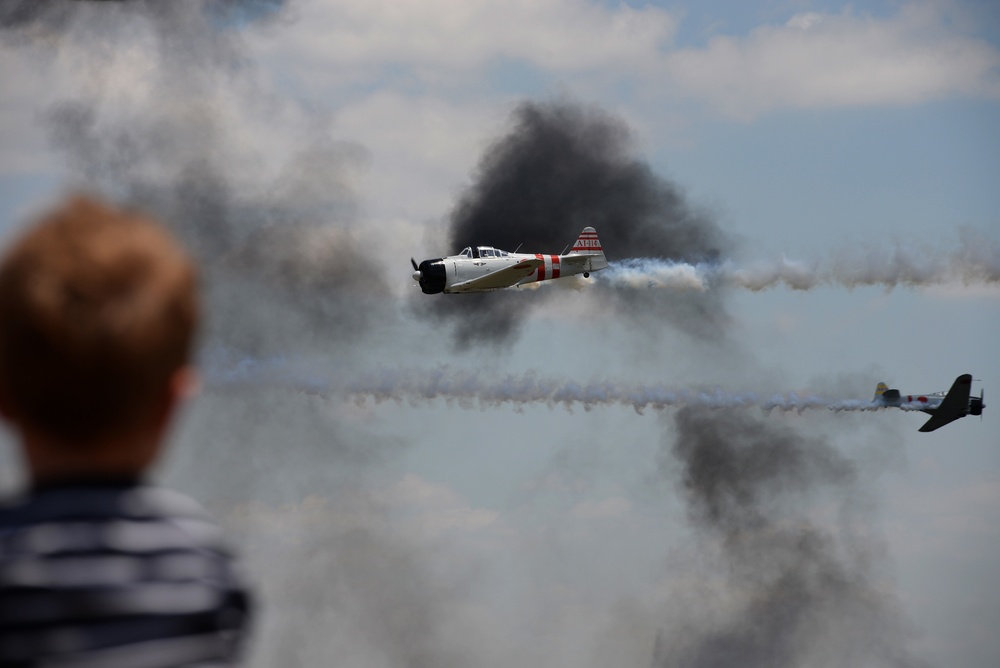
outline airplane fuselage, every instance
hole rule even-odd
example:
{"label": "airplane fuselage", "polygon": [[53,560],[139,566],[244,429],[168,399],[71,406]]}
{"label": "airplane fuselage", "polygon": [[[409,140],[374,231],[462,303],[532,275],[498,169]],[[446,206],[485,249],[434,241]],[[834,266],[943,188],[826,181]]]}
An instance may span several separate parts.
{"label": "airplane fuselage", "polygon": [[945,391],[925,394],[915,395],[901,395],[894,397],[882,397],[882,405],[888,407],[897,407],[906,410],[914,410],[932,414],[939,408],[945,396]]}
{"label": "airplane fuselage", "polygon": [[455,294],[490,291],[582,274],[587,278],[591,272],[606,268],[608,264],[595,231],[589,227],[584,229],[568,254],[534,254],[510,252],[488,246],[468,247],[456,255],[423,261],[418,265],[414,264],[413,279],[419,283],[423,292],[427,294]]}
{"label": "airplane fuselage", "polygon": [[452,289],[452,287],[471,280],[479,278],[508,267],[514,267],[528,260],[542,260],[541,264],[516,284],[521,285],[585,273],[596,270],[590,262],[579,265],[571,265],[563,262],[563,257],[559,255],[527,254],[513,253],[496,249],[481,247],[480,252],[492,252],[489,256],[474,257],[462,255],[453,256],[427,261],[429,264],[426,268],[422,262],[420,271],[414,272],[414,278],[419,282],[421,270],[440,279],[429,286],[431,290],[423,289],[427,293],[443,292],[447,294],[493,290],[502,288],[479,288],[474,290]]}
{"label": "airplane fuselage", "polygon": [[958,376],[949,391],[915,395],[911,394],[903,395],[896,389],[891,389],[884,383],[878,384],[872,404],[877,407],[895,407],[903,410],[920,411],[932,416],[919,430],[924,432],[931,431],[968,415],[981,416],[985,407],[983,392],[977,397],[971,395],[970,387],[972,380],[971,373]]}

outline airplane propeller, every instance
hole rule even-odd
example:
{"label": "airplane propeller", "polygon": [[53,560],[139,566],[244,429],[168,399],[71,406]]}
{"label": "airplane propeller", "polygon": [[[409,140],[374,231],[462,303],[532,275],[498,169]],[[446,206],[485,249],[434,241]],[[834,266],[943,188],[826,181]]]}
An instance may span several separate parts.
{"label": "airplane propeller", "polygon": [[419,270],[418,266],[413,257],[411,257],[411,263],[415,271],[419,271]]}

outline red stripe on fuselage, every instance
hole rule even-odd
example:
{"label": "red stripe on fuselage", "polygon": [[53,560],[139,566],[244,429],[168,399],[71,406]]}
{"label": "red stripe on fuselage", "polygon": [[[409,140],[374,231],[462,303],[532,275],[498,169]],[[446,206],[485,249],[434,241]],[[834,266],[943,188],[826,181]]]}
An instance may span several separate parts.
{"label": "red stripe on fuselage", "polygon": [[552,274],[551,278],[555,279],[560,277],[560,263],[559,256],[555,255],[551,255]]}
{"label": "red stripe on fuselage", "polygon": [[541,281],[545,279],[545,269],[544,258],[542,254],[536,254],[535,256],[537,260],[542,260],[542,264],[538,268],[536,277],[536,281]]}

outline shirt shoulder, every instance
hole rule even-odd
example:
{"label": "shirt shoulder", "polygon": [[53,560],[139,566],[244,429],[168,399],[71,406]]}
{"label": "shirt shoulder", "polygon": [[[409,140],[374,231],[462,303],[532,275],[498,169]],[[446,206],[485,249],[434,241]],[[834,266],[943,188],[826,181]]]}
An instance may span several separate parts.
{"label": "shirt shoulder", "polygon": [[[252,604],[244,581],[219,528],[197,502],[176,491],[148,485],[111,486],[71,485],[36,490],[0,508],[0,666],[43,657],[92,662],[87,665],[104,665],[105,658],[130,651],[144,662],[163,653],[166,647],[196,648],[199,661],[226,664],[235,659]],[[70,633],[75,640],[72,647],[59,647],[57,641]]]}
{"label": "shirt shoulder", "polygon": [[188,496],[170,489],[149,485],[109,486],[80,486],[66,485],[30,493],[0,508],[0,554],[15,552],[49,553],[101,549],[124,553],[187,549],[215,551],[224,555],[230,552],[219,528],[202,506]]}

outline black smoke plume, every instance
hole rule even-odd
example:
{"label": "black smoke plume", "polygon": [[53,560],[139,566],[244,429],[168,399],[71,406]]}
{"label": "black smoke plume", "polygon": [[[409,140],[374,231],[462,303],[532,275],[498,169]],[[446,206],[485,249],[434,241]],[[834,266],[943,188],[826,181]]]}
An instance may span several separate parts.
{"label": "black smoke plume", "polygon": [[[208,298],[208,336],[210,344],[259,356],[282,351],[311,352],[361,339],[377,311],[384,308],[390,294],[378,274],[362,271],[357,240],[357,202],[345,175],[362,168],[366,159],[363,148],[332,139],[328,122],[317,112],[309,112],[261,91],[236,29],[251,20],[269,21],[285,3],[274,0],[207,0],[175,4],[142,0],[124,3],[55,1],[16,3],[3,14],[3,25],[28,37],[45,33],[61,48],[78,49],[95,61],[90,75],[96,83],[87,93],[61,101],[41,114],[55,149],[64,156],[76,183],[155,214],[175,231],[199,259]],[[155,68],[145,79],[150,86],[149,95],[134,95],[123,104],[114,82],[99,67],[115,54],[88,44],[118,45],[132,41],[154,58]],[[243,122],[261,123],[278,111],[286,111],[303,126],[287,144],[283,164],[274,170],[269,156],[246,142]],[[271,178],[261,177],[247,167],[255,162],[270,169]],[[291,136],[287,127],[273,129]],[[269,127],[267,141],[276,141]]]}
{"label": "black smoke plume", "polygon": [[557,251],[575,239],[583,227],[596,226],[604,246],[620,257],[656,257],[694,261],[716,260],[722,249],[722,235],[710,219],[688,206],[680,189],[653,172],[650,166],[635,156],[630,130],[621,120],[604,111],[564,101],[549,102],[524,102],[513,112],[510,131],[491,146],[479,165],[477,180],[461,198],[451,216],[450,245],[458,247],[474,243],[490,244],[511,249],[522,243],[527,247]]}
{"label": "black smoke plume", "polygon": [[[458,201],[451,215],[446,249],[450,254],[467,245],[491,245],[509,250],[521,247],[523,252],[560,253],[587,226],[595,226],[609,260],[642,257],[698,263],[717,260],[730,244],[710,217],[690,205],[679,188],[662,177],[636,155],[633,138],[625,123],[607,112],[565,100],[523,103],[513,111],[508,131],[490,146],[478,165],[475,179]],[[542,295],[494,294],[435,298],[426,312],[455,321],[457,342],[464,348],[479,343],[508,344],[515,336],[524,311],[543,300]],[[722,306],[715,295],[637,295],[608,289],[608,295],[623,312],[644,321],[651,310],[655,311],[649,325],[663,317],[693,333],[720,319]]]}
{"label": "black smoke plume", "polygon": [[[767,424],[742,412],[720,413],[690,407],[679,410],[675,416],[676,440],[672,446],[672,458],[665,457],[662,463],[679,462],[690,522],[718,552],[727,593],[727,611],[710,621],[661,632],[656,644],[654,667],[720,668],[734,665],[775,668],[809,665],[921,666],[905,649],[905,634],[900,614],[885,584],[876,580],[874,557],[879,551],[863,529],[854,500],[862,491],[857,464],[820,437],[804,437],[789,428]],[[838,506],[840,530],[834,531],[819,525],[810,516],[818,504]]]}

